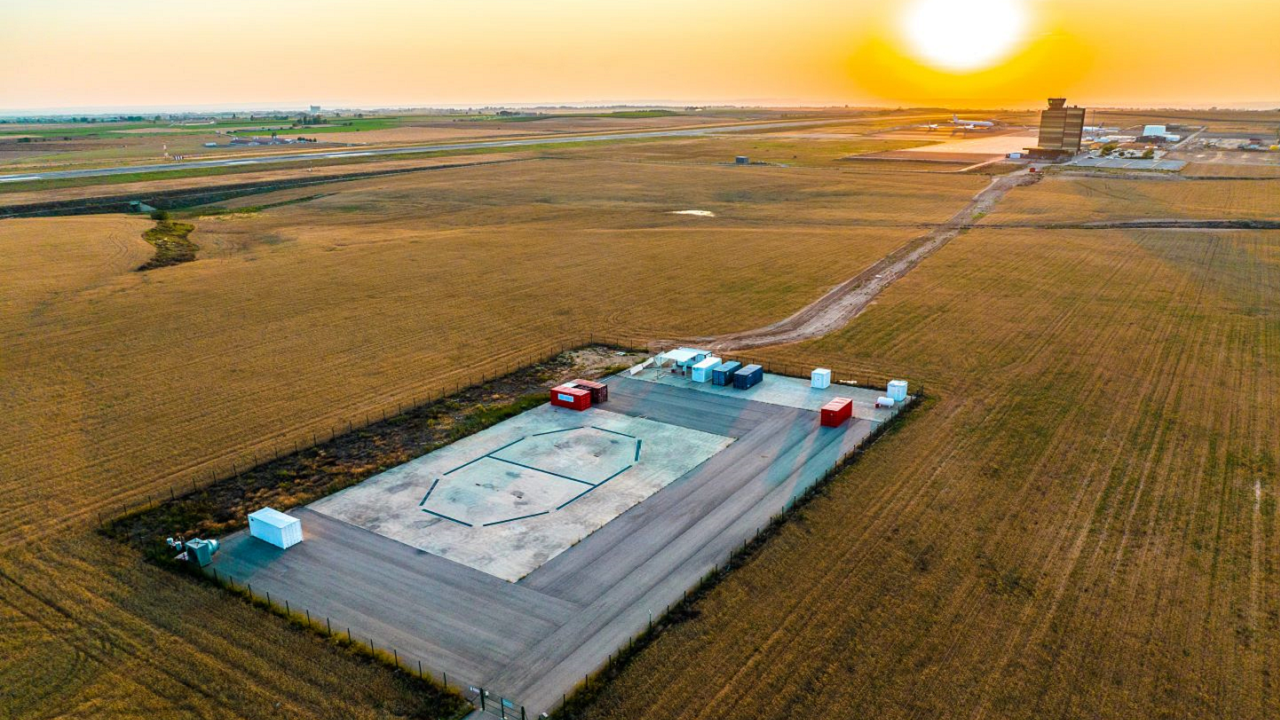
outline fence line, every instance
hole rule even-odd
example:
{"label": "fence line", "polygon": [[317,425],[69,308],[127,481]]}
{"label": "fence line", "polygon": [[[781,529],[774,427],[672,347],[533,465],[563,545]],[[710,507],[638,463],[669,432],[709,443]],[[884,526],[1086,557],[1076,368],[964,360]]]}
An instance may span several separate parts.
{"label": "fence line", "polygon": [[[423,391],[411,392],[409,401],[387,399],[380,410],[366,410],[355,418],[340,419],[325,432],[312,429],[294,433],[292,437],[279,437],[259,455],[260,447],[249,448],[249,462],[245,461],[243,452],[225,462],[220,471],[212,467],[204,472],[194,471],[187,479],[171,481],[168,487],[170,498],[175,498],[179,490],[185,495],[189,486],[192,494],[225,479],[236,477],[287,456],[330,442],[340,435],[362,430],[374,424],[506,376],[533,365],[551,360],[570,350],[594,346],[604,346],[633,351],[650,352],[671,347],[675,343],[664,343],[640,336],[601,334],[590,332],[573,340],[562,339],[519,354],[492,367],[482,367],[481,372],[464,379],[445,375],[446,381],[440,386]],[[98,524],[103,525],[109,517],[121,517],[131,513],[150,509],[163,499],[163,491],[155,491],[122,503],[115,512],[98,511]],[[804,378],[809,372],[798,364],[765,360],[727,353],[722,357],[739,360],[745,364],[759,364],[768,372]],[[833,381],[838,382],[840,377],[852,378],[857,371],[832,365]],[[861,387],[878,387],[870,384],[857,383]],[[312,443],[303,444],[309,434]],[[391,406],[395,407],[394,415],[388,411]]]}
{"label": "fence line", "polygon": [[526,718],[526,712],[523,705],[509,698],[496,694],[480,685],[467,683],[454,674],[452,681],[447,671],[433,667],[421,658],[401,653],[399,649],[389,643],[381,643],[371,636],[353,634],[350,626],[339,623],[335,626],[331,616],[312,615],[309,608],[294,610],[287,599],[281,599],[278,593],[274,599],[269,592],[256,593],[249,582],[237,583],[233,576],[219,574],[215,567],[204,576],[219,585],[245,597],[251,604],[263,607],[269,612],[318,635],[335,639],[341,645],[373,660],[420,679],[438,684],[447,690],[453,690],[482,710],[489,711],[488,706],[496,704],[490,698],[497,698],[496,708],[502,718]]}
{"label": "fence line", "polygon": [[[367,410],[353,418],[339,419],[325,434],[323,430],[305,429],[291,437],[279,437],[259,455],[260,448],[254,447],[247,452],[252,462],[245,462],[243,452],[225,462],[221,473],[211,467],[206,473],[193,472],[190,477],[169,483],[169,499],[196,492],[219,482],[260,468],[283,457],[304,451],[332,441],[340,435],[350,433],[509,375],[537,364],[555,359],[567,351],[597,346],[649,353],[669,349],[676,345],[641,336],[614,335],[589,332],[574,340],[562,339],[524,351],[463,378],[448,373],[439,386],[419,391],[410,391],[408,399],[387,399],[380,409]],[[499,695],[493,695],[482,686],[462,683],[456,673],[451,683],[447,671],[425,665],[422,659],[400,654],[399,649],[387,644],[378,649],[375,638],[354,638],[349,627],[340,626],[335,632],[331,618],[326,616],[324,625],[304,607],[301,613],[291,610],[286,599],[283,607],[268,594],[263,597],[256,595],[248,584],[237,585],[233,577],[227,575],[225,582],[214,569],[213,581],[247,595],[249,602],[265,606],[269,611],[322,635],[341,639],[345,627],[348,645],[362,651],[364,639],[369,643],[369,657],[412,675],[416,666],[418,678],[436,680],[446,688],[455,688],[479,709],[506,718],[525,717],[525,708]],[[98,512],[99,526],[132,513],[151,509],[164,500],[162,493],[148,493],[134,501],[122,503],[116,513]],[[808,377],[808,369],[796,363],[774,362],[727,353],[721,357],[759,365],[768,372],[796,377]],[[611,655],[596,673],[606,670],[622,659],[622,651]],[[856,370],[828,365],[835,375],[852,378]],[[632,645],[653,628],[627,640]],[[497,708],[490,709],[490,697],[498,697]],[[583,684],[589,689],[592,680],[587,675]],[[669,605],[659,619],[671,611]],[[860,387],[873,387],[859,382]]]}

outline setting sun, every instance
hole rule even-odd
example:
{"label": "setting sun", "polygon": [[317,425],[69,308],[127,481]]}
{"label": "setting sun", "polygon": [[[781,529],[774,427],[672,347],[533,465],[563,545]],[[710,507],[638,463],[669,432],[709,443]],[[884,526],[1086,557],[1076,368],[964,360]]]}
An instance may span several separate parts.
{"label": "setting sun", "polygon": [[916,0],[904,8],[900,19],[902,32],[912,54],[925,63],[938,69],[956,72],[967,72],[985,69],[1008,57],[1024,43],[1030,22],[1024,0]]}

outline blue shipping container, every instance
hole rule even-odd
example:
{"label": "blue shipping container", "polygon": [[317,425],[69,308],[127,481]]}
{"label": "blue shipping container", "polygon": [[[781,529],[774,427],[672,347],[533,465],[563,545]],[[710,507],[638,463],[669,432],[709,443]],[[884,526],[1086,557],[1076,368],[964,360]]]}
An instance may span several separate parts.
{"label": "blue shipping container", "polygon": [[733,373],[733,384],[736,389],[747,389],[757,384],[763,380],[763,370],[761,366],[752,364],[745,367]]}
{"label": "blue shipping container", "polygon": [[733,382],[733,373],[742,367],[740,362],[734,361],[724,362],[712,369],[712,384],[720,386],[730,386]]}

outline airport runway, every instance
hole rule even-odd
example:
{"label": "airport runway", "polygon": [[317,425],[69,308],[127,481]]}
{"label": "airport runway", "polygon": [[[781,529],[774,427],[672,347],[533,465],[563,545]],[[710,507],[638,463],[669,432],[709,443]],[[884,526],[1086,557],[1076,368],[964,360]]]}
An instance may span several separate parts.
{"label": "airport runway", "polygon": [[185,170],[267,165],[308,160],[322,161],[377,156],[385,156],[495,148],[506,148],[586,142],[605,142],[632,139],[697,136],[737,131],[810,126],[837,123],[848,123],[849,119],[838,119],[761,123],[738,125],[611,133],[607,134],[538,137],[515,140],[499,140],[376,148],[367,148],[321,152],[284,153],[250,158],[226,158],[210,160],[74,170],[54,171],[7,175],[0,175],[0,183],[96,177],[127,174]]}

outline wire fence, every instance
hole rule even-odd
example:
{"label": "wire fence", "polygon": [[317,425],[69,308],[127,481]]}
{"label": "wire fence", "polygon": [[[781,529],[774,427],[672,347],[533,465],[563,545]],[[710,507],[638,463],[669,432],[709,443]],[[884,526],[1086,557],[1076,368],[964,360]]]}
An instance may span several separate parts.
{"label": "wire fence", "polygon": [[451,674],[410,653],[403,653],[391,643],[379,641],[369,634],[353,631],[351,625],[327,615],[312,613],[311,609],[291,602],[278,592],[274,595],[269,591],[260,589],[255,591],[250,582],[239,581],[233,576],[209,567],[204,577],[246,599],[252,604],[287,620],[295,625],[332,639],[342,646],[362,656],[419,679],[457,693],[473,705],[475,709],[503,718],[527,718],[528,714],[523,704],[479,684],[473,684],[456,674]]}
{"label": "wire fence", "polygon": [[[404,396],[386,400],[378,406],[338,421],[322,429],[306,428],[288,433],[197,470],[182,471],[173,475],[165,490],[142,493],[122,501],[119,506],[98,511],[98,524],[103,525],[110,519],[154,508],[160,502],[198,491],[225,479],[232,478],[284,457],[332,441],[340,436],[362,430],[374,424],[513,374],[528,367],[553,360],[566,352],[596,346],[601,346],[625,351],[655,353],[670,349],[677,343],[638,336],[588,333],[573,340],[561,339],[534,349],[492,358],[487,362],[469,367],[470,373],[462,376],[459,371],[441,376],[442,380],[429,389],[409,392]],[[722,358],[761,366],[765,372],[807,379],[813,367],[794,362],[783,362],[726,352]],[[869,388],[883,386],[851,382],[858,375],[866,376],[865,370],[826,364],[833,372],[833,381]]]}
{"label": "wire fence", "polygon": [[509,353],[468,367],[465,375],[458,371],[441,375],[430,389],[406,392],[403,396],[387,399],[374,408],[362,411],[321,428],[305,427],[259,443],[232,456],[204,464],[200,469],[184,470],[174,474],[161,490],[141,493],[97,512],[97,519],[100,526],[112,519],[151,509],[161,502],[199,491],[221,481],[236,477],[287,456],[330,442],[343,435],[363,430],[374,424],[461,393],[535,365],[553,360],[565,353],[595,345],[634,351],[648,351],[648,341],[637,337],[588,335],[574,340],[563,339],[514,354]]}
{"label": "wire fence", "polygon": [[[310,428],[263,444],[204,469],[182,473],[170,481],[166,492],[152,492],[122,503],[115,512],[98,512],[99,525],[139,512],[145,512],[166,501],[173,501],[283,458],[329,442],[345,434],[361,431],[369,426],[516,373],[520,370],[553,360],[567,352],[593,347],[603,347],[625,352],[655,353],[673,348],[677,343],[636,336],[588,333],[575,339],[561,339],[522,352],[491,358],[486,362],[471,366],[466,377],[457,372],[445,375],[434,387],[385,401],[378,407],[341,420],[321,430]],[[289,600],[261,589],[256,592],[250,584],[212,569],[211,580],[245,597],[249,602],[399,670],[458,692],[479,710],[496,717],[526,719],[527,711],[521,703],[442,669],[369,636],[353,633],[351,627],[292,604]],[[812,366],[727,353],[722,358],[761,366],[766,372],[807,379]],[[858,370],[829,366],[837,380],[856,377]],[[621,659],[625,648],[609,658],[601,671],[605,672]],[[584,687],[591,688],[591,676],[585,676]],[[645,633],[629,640],[629,648]]]}

